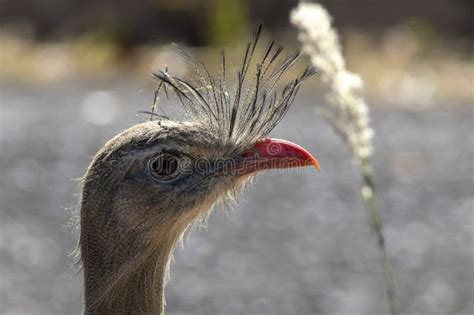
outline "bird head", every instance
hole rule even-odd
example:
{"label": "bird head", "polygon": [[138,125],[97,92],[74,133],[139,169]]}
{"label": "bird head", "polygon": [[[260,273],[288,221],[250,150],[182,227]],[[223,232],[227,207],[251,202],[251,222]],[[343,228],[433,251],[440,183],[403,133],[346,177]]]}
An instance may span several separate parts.
{"label": "bird head", "polygon": [[[86,280],[86,308],[88,296],[93,296],[93,302],[89,301],[89,306],[104,303],[119,305],[120,300],[107,293],[123,291],[130,293],[133,288],[160,283],[159,279],[164,272],[176,242],[186,229],[205,215],[218,201],[231,199],[252,176],[263,170],[309,166],[319,169],[319,165],[315,158],[303,148],[291,142],[266,137],[286,113],[297,92],[301,82],[314,73],[309,68],[277,92],[276,86],[281,77],[297,60],[298,54],[280,59],[282,48],[274,48],[273,41],[256,62],[252,60],[260,32],[260,27],[247,48],[241,68],[237,73],[236,89],[229,91],[226,86],[225,57],[222,57],[222,71],[219,77],[212,77],[204,66],[191,61],[196,73],[194,80],[188,81],[162,70],[153,75],[159,80],[158,90],[172,90],[190,118],[185,121],[178,121],[152,113],[154,119],[131,127],[108,141],[95,157],[83,179],[81,206],[81,232],[80,245]],[[250,75],[254,63],[254,74]]]}
{"label": "bird head", "polygon": [[[173,237],[171,230],[179,233],[196,218],[205,213],[218,201],[235,195],[246,181],[258,172],[270,169],[312,166],[319,169],[318,162],[306,150],[295,144],[283,140],[267,138],[261,139],[248,147],[233,146],[209,132],[206,126],[196,123],[166,120],[147,122],[133,126],[116,136],[103,147],[92,164],[85,179],[83,194],[83,203],[99,194],[108,197],[107,204],[111,205],[113,212],[108,214],[115,217],[122,231],[137,234],[140,229],[152,235],[156,232],[165,231],[168,236]],[[160,241],[165,237],[158,234]],[[104,189],[109,191],[104,195]],[[92,198],[95,203],[97,198]]]}

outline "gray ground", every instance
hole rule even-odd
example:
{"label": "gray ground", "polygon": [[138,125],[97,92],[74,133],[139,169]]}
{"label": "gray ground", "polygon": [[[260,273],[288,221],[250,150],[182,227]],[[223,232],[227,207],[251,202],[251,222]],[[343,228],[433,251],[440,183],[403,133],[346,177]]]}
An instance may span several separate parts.
{"label": "gray ground", "polygon": [[[307,170],[298,173],[266,174],[259,178],[253,188],[245,193],[239,205],[227,215],[217,210],[210,218],[207,229],[194,230],[183,247],[177,250],[171,272],[171,281],[167,288],[167,314],[220,314],[292,314],[371,315],[387,314],[383,279],[379,265],[379,256],[358,193],[359,177],[342,144],[315,112],[311,95],[303,94],[273,135],[297,142],[316,154],[323,168],[320,174]],[[69,266],[71,261],[67,256],[75,241],[71,233],[63,228],[76,201],[75,178],[80,177],[95,152],[110,136],[138,121],[134,115],[137,110],[148,109],[151,92],[140,92],[139,85],[123,83],[88,85],[67,83],[49,87],[28,88],[3,82],[1,86],[0,137],[0,314],[80,314],[82,281]],[[447,110],[416,111],[372,110],[376,137],[376,152],[374,159],[389,250],[393,258],[400,298],[405,315],[466,315],[474,313],[473,290],[473,260],[474,143],[472,107],[465,106]]]}

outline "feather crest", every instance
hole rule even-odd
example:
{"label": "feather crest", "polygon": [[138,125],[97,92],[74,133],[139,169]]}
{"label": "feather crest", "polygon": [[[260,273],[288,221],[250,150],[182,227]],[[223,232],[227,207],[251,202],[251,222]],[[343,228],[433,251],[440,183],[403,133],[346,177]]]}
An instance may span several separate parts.
{"label": "feather crest", "polygon": [[303,81],[317,72],[312,68],[308,67],[297,77],[285,85],[281,90],[277,90],[277,85],[284,74],[293,67],[300,56],[299,52],[282,58],[283,47],[276,48],[273,40],[265,50],[262,58],[254,61],[256,48],[262,31],[262,25],[259,25],[254,33],[252,41],[247,45],[241,66],[237,73],[236,84],[231,90],[227,85],[227,73],[225,51],[221,52],[221,70],[219,75],[213,77],[203,63],[197,62],[184,50],[178,47],[181,53],[191,65],[195,73],[194,79],[186,80],[176,75],[170,74],[167,70],[154,72],[153,76],[158,80],[159,84],[155,94],[155,100],[150,117],[160,117],[155,113],[156,105],[156,96],[162,87],[167,92],[166,87],[173,91],[182,105],[185,111],[193,121],[200,122],[208,126],[210,132],[223,141],[240,147],[249,145],[268,134],[281,120],[289,109]]}

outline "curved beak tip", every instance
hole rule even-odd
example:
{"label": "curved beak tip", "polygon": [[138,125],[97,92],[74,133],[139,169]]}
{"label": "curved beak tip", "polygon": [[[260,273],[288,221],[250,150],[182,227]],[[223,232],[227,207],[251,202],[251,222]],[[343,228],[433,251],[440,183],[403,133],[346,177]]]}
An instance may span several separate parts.
{"label": "curved beak tip", "polygon": [[321,171],[321,168],[319,162],[315,159],[317,158],[313,158],[313,160],[311,162],[311,166],[314,168],[319,172]]}

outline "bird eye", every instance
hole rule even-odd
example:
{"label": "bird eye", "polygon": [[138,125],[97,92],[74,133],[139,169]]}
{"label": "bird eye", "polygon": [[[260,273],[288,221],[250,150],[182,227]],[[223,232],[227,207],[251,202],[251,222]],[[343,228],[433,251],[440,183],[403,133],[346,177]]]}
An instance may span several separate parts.
{"label": "bird eye", "polygon": [[178,167],[179,165],[179,161],[177,156],[167,153],[162,153],[150,161],[149,166],[151,171],[158,179],[163,180],[167,180],[175,178],[179,173]]}

